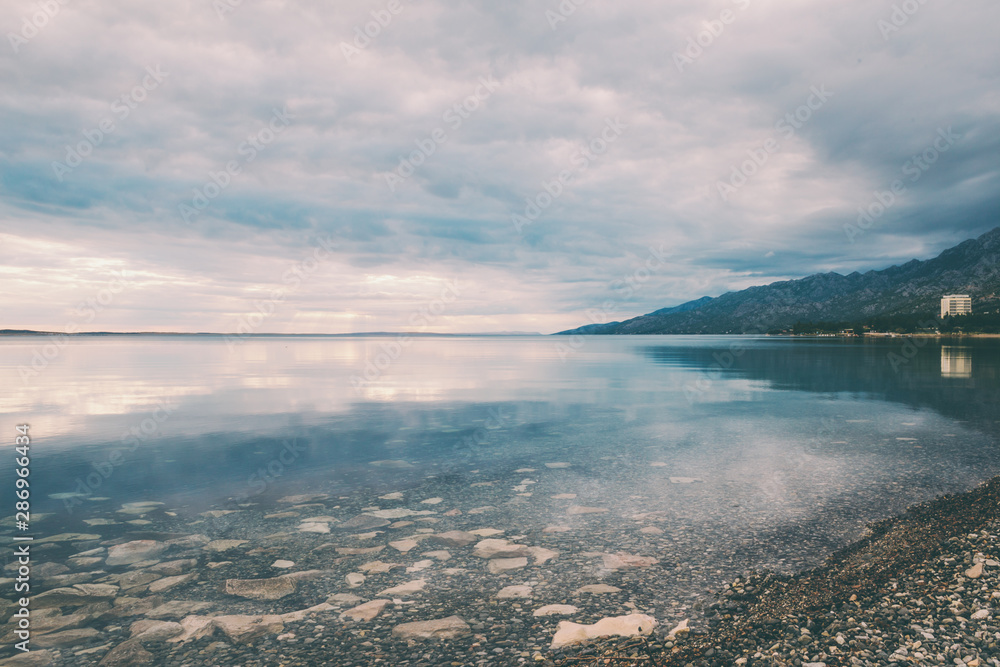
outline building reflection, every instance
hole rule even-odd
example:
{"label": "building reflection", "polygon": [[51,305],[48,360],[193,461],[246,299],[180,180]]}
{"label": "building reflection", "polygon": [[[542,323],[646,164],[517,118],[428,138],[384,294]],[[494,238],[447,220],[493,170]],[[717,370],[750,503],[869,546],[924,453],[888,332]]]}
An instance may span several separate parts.
{"label": "building reflection", "polygon": [[972,360],[970,348],[963,347],[943,346],[941,349],[941,374],[946,377],[971,378],[972,374]]}

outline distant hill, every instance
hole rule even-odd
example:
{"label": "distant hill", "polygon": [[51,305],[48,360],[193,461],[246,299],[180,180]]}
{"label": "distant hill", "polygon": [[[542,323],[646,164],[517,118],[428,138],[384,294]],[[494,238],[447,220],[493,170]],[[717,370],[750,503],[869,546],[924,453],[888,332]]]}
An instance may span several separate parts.
{"label": "distant hill", "polygon": [[837,321],[854,322],[880,316],[925,314],[932,317],[939,313],[940,296],[955,293],[972,294],[974,311],[1000,307],[1000,231],[1000,226],[976,239],[966,241],[926,261],[914,260],[882,270],[844,275],[832,272],[730,292],[716,298],[706,297],[671,308],[666,308],[622,322],[584,326],[559,333],[594,335],[621,334],[695,334],[764,333],[770,330],[791,328],[799,321]]}

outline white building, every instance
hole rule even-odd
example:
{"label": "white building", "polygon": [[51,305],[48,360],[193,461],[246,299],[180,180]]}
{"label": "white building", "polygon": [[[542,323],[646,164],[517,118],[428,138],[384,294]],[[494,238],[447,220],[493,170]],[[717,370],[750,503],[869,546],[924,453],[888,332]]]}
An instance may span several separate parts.
{"label": "white building", "polygon": [[968,314],[972,313],[971,299],[969,295],[947,295],[941,298],[941,318],[949,316]]}

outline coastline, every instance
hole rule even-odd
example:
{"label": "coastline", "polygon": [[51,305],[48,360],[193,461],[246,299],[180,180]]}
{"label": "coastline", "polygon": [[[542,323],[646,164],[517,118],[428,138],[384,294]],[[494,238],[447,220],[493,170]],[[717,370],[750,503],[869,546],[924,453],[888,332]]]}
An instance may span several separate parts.
{"label": "coastline", "polygon": [[710,607],[712,629],[668,640],[663,626],[653,635],[580,647],[553,661],[557,665],[637,665],[715,667],[725,665],[790,665],[810,667],[852,665],[916,664],[1000,665],[1000,570],[996,559],[1000,552],[1000,477],[996,477],[969,491],[942,497],[913,506],[900,515],[871,524],[866,536],[830,556],[821,566],[789,577],[762,572],[733,582],[717,593],[717,602]]}

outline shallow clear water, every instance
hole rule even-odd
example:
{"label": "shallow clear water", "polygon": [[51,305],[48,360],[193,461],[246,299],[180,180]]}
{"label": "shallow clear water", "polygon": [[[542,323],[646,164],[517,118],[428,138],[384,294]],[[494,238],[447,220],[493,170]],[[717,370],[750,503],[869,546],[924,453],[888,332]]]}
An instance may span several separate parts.
{"label": "shallow clear water", "polygon": [[[764,566],[785,570],[807,567],[862,533],[865,523],[944,492],[964,490],[1000,471],[1000,342],[994,340],[940,341],[805,339],[734,337],[472,337],[416,338],[401,345],[396,337],[257,337],[232,346],[219,337],[83,337],[46,350],[46,338],[0,337],[0,371],[7,390],[0,405],[13,454],[14,424],[30,423],[32,512],[50,514],[32,525],[36,538],[66,531],[98,533],[102,540],[135,539],[143,530],[256,540],[286,528],[288,557],[303,565],[328,541],[340,546],[380,544],[418,531],[491,528],[561,552],[557,560],[525,576],[554,603],[567,600],[575,586],[604,580],[629,589],[636,608],[657,610],[661,620],[686,617],[695,599],[742,570]],[[266,517],[284,496],[325,493],[325,505],[299,513],[333,515],[334,536],[297,533],[297,519]],[[413,525],[368,536],[337,535],[335,523],[387,507],[426,512]],[[427,574],[449,597],[486,586],[474,558],[453,572]],[[658,558],[656,571],[623,575],[594,557],[619,551]],[[238,562],[240,577],[268,577],[274,549]],[[303,603],[314,604],[342,588],[342,577],[358,564],[334,562],[345,571]],[[147,500],[165,503],[146,517],[118,513],[123,503]],[[629,611],[618,602],[581,606],[592,617]],[[56,562],[99,542],[82,539],[71,550],[49,552]],[[3,466],[0,488],[13,488],[12,465]],[[233,515],[203,515],[217,509],[243,510]],[[410,556],[388,550],[400,563]]]}

